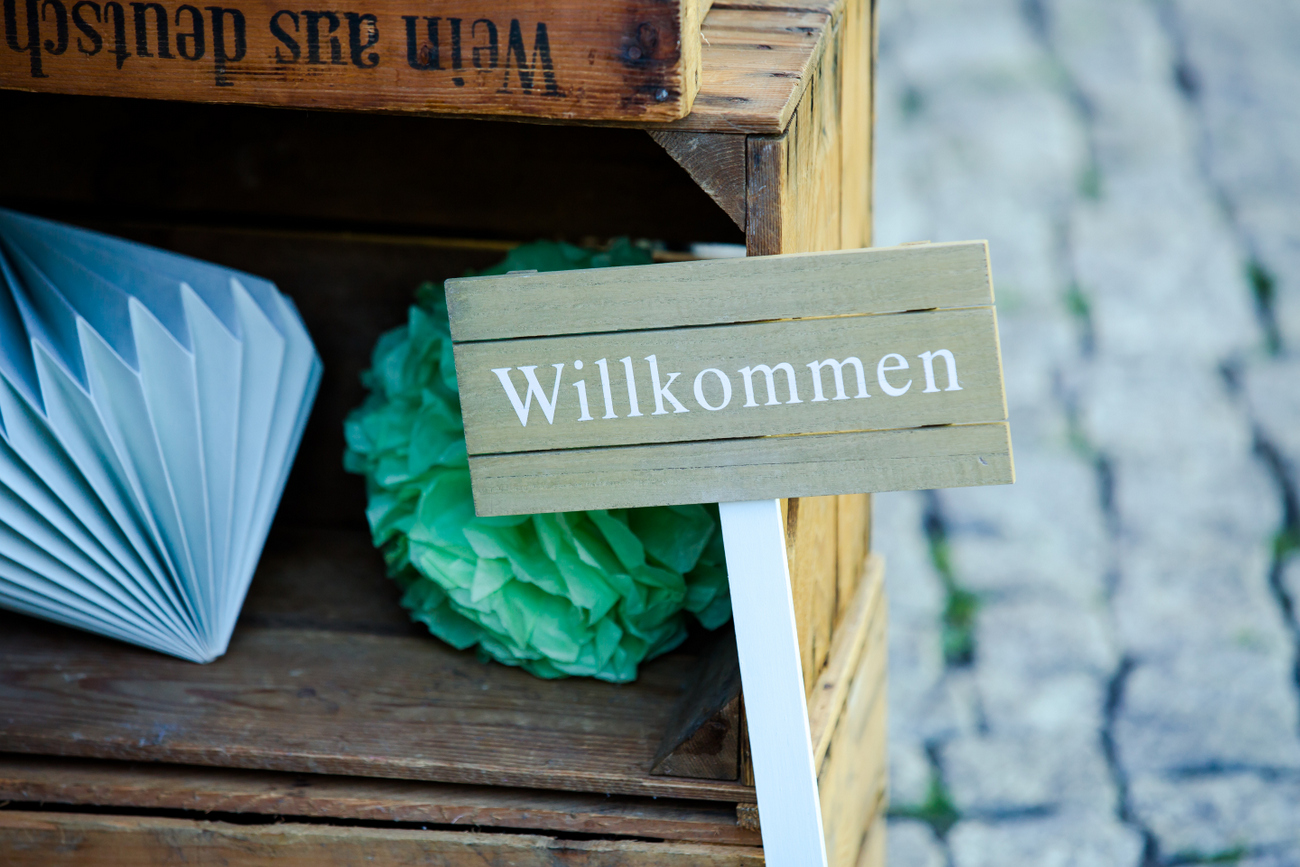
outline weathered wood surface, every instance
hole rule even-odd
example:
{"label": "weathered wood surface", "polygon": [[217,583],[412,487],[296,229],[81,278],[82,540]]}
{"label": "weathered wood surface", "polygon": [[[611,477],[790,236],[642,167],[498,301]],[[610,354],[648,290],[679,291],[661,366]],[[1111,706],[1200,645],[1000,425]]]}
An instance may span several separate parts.
{"label": "weathered wood surface", "polygon": [[740,741],[741,734],[740,707],[741,680],[734,631],[728,627],[710,636],[707,647],[702,649],[703,664],[692,685],[684,693],[657,753],[651,770],[652,774],[707,779],[737,780],[739,776]]}
{"label": "weathered wood surface", "polygon": [[565,840],[542,836],[431,830],[407,830],[298,824],[241,825],[219,822],[150,817],[66,814],[9,810],[0,812],[0,847],[7,867],[163,867],[196,857],[203,864],[237,864],[241,867],[341,867],[368,864],[402,867],[435,864],[445,867],[480,867],[485,864],[508,864],[514,867],[589,867],[594,864],[627,867],[762,867],[762,851],[757,847],[665,842]]}
{"label": "weathered wood surface", "polygon": [[806,76],[806,86],[788,123],[766,135],[748,137],[747,245],[751,256],[866,246],[871,240],[871,148],[873,3],[863,0],[821,0],[808,6],[824,10],[828,16],[824,44]]}
{"label": "weathered wood surface", "polygon": [[[337,26],[326,16],[314,18],[316,53],[312,53],[307,10],[288,9],[277,21],[286,38],[297,43],[297,62],[279,63],[294,58],[293,48],[270,30],[270,18],[282,10],[266,0],[234,0],[222,9],[244,11],[243,55],[239,61],[233,14],[221,15],[224,62],[218,64],[214,13],[202,6],[203,55],[192,62],[185,56],[198,54],[190,12],[177,19],[178,0],[166,0],[169,59],[160,55],[154,13],[145,16],[146,57],[139,52],[133,8],[123,13],[119,40],[115,14],[97,21],[90,7],[82,7],[81,19],[100,36],[100,49],[90,56],[96,44],[71,18],[69,2],[61,0],[67,45],[58,55],[49,53],[64,43],[54,10],[39,22],[40,77],[34,77],[25,2],[16,0],[15,41],[21,50],[0,46],[0,86],[34,91],[165,98],[213,102],[488,116],[509,115],[567,122],[628,124],[679,131],[777,135],[787,127],[818,64],[842,4],[718,2],[701,22],[707,4],[609,0],[593,6],[555,0],[523,7],[515,0],[494,0],[489,9],[458,17],[456,9],[407,9],[395,0],[351,12],[336,10]],[[427,18],[439,17],[437,68],[415,69],[409,57],[405,16],[416,17],[415,65],[434,64]],[[549,77],[536,40],[538,23],[546,23],[551,70]],[[518,77],[520,49],[512,44],[512,21],[519,21],[519,40],[531,87]],[[454,68],[452,18],[460,19],[461,69]],[[496,66],[487,27],[474,23],[486,19],[497,28]]]}
{"label": "weathered wood surface", "polygon": [[757,846],[759,835],[738,825],[733,804],[610,796],[336,776],[219,769],[185,766],[0,755],[0,801],[32,804],[122,807],[143,810],[165,810],[412,823],[644,837]]}
{"label": "weathered wood surface", "polygon": [[[810,707],[810,721],[814,726],[814,744],[825,750],[819,754],[818,778],[829,863],[833,867],[854,867],[875,819],[883,813],[887,772],[886,724],[887,706],[886,675],[886,610],[881,567],[870,567],[858,595],[867,599],[865,622],[851,616],[836,638],[836,648],[815,692],[840,694],[825,705]],[[843,665],[852,658],[845,646],[861,644],[856,661],[850,666]],[[830,714],[835,703],[841,704],[838,713]]]}
{"label": "weathered wood surface", "polygon": [[[1006,417],[992,308],[952,311],[932,308],[967,307],[992,300],[986,249],[982,241],[770,258],[682,262],[646,268],[459,279],[447,283],[477,510],[483,515],[756,498],[791,492],[736,467],[747,444],[734,438],[999,422]],[[867,357],[844,372],[846,390],[820,398],[811,369],[800,399],[797,370],[822,367],[821,358]],[[792,481],[806,494],[859,493],[883,487],[852,488],[827,465],[826,472]],[[800,453],[799,445],[755,444],[763,462]],[[618,473],[633,468],[656,471],[655,479],[627,478],[638,490],[622,490]],[[874,440],[841,441],[842,454],[861,460]],[[679,389],[687,402],[663,396],[658,370],[669,384],[684,371]],[[886,377],[893,367],[923,375],[924,387]],[[860,404],[872,368],[878,387],[876,401]],[[753,374],[754,365],[786,363],[786,382],[773,370]],[[583,358],[591,369],[566,384],[563,370],[572,362],[574,379]],[[1010,481],[1010,476],[977,472],[968,478]],[[746,323],[673,331],[670,327],[712,325],[721,322]],[[973,427],[948,432],[950,445],[969,432]],[[903,488],[928,487],[933,474],[925,482],[902,480]],[[904,315],[844,315],[929,309]],[[654,450],[648,444],[672,442],[679,448]],[[803,321],[757,322],[763,320],[830,316]],[[830,452],[816,451],[808,459],[826,461]],[[1001,448],[1003,470],[1009,469],[1009,452]],[[542,378],[522,381],[539,365]],[[834,612],[838,593],[832,588],[827,594]],[[930,414],[911,416],[910,408],[923,408]],[[916,371],[903,356],[916,354]],[[816,352],[811,362],[795,353]]]}
{"label": "weathered wood surface", "polygon": [[811,700],[815,680],[825,664],[831,640],[836,604],[834,598],[826,598],[837,591],[838,543],[837,497],[832,496],[790,498],[784,510],[787,554],[791,577],[791,588],[798,630],[805,695]]}
{"label": "weathered wood surface", "polygon": [[838,628],[854,599],[862,572],[862,565],[870,548],[871,512],[871,497],[866,494],[838,495],[836,512],[837,528],[837,585],[835,594],[836,610],[833,619],[833,627]]}
{"label": "weathered wood surface", "polygon": [[[875,430],[996,421],[1006,417],[994,311],[985,307],[888,315],[857,316],[525,340],[491,341],[456,345],[455,356],[469,455],[475,455],[860,430]],[[532,366],[543,396],[526,408],[520,403],[532,389],[524,374]],[[503,370],[515,389],[513,401],[501,380]],[[947,350],[952,358],[928,354]],[[762,372],[756,366],[787,369]],[[597,360],[605,361],[607,374],[599,369]],[[656,395],[656,383],[667,396]]]}
{"label": "weathered wood surface", "polygon": [[317,108],[525,116],[556,119],[668,121],[688,114],[700,85],[702,8],[699,0],[601,0],[597,2],[482,0],[469,8],[448,0],[373,0],[349,10],[305,11],[270,0],[229,0],[225,6],[194,7],[175,0],[129,6],[32,0],[6,4],[7,47],[0,50],[0,86],[36,91]]}
{"label": "weathered wood surface", "polygon": [[803,95],[811,73],[822,60],[833,15],[823,10],[802,8],[796,1],[778,7],[755,9],[743,0],[731,3],[719,0],[706,19],[701,34],[703,42],[701,84],[690,115],[662,126],[670,130],[751,134],[774,134],[785,129]]}
{"label": "weathered wood surface", "polygon": [[691,178],[727,213],[740,229],[745,229],[746,209],[746,141],[744,135],[713,133],[699,133],[650,130],[651,137],[690,174]]}
{"label": "weathered wood surface", "polygon": [[[1006,484],[1014,481],[1008,425],[998,424],[947,425],[912,429],[639,446],[483,456],[471,460],[476,510],[483,515],[533,513],[772,498],[782,494],[800,496]],[[833,571],[826,580],[836,581]]]}
{"label": "weathered wood surface", "polygon": [[781,319],[891,313],[938,308],[960,308],[993,304],[986,242],[970,241],[833,252],[821,255],[790,255],[759,258],[698,260],[645,267],[613,268],[448,280],[448,302],[453,304],[452,337],[461,342],[752,322]]}
{"label": "weathered wood surface", "polygon": [[868,831],[860,852],[856,867],[886,867],[887,857],[885,805],[883,798],[877,816]]}
{"label": "weathered wood surface", "polygon": [[[838,625],[827,663],[821,669],[809,698],[809,720],[815,760],[820,765],[825,757],[850,691],[853,678],[858,675],[863,656],[873,639],[881,639],[885,625],[883,560],[879,555],[871,555],[868,559],[855,597],[850,604],[844,621]],[[882,646],[871,646],[874,655],[864,663],[871,668],[863,674],[869,678],[884,676],[885,654]]]}
{"label": "weathered wood surface", "polygon": [[209,665],[199,666],[14,615],[0,615],[0,744],[12,752],[594,792],[738,801],[753,800],[753,790],[736,782],[653,776],[648,772],[672,713],[700,660],[686,652],[674,653],[643,666],[637,683],[618,686],[587,679],[545,681],[500,664],[479,662],[472,652],[457,652],[409,624],[396,602],[397,593],[365,535],[336,530],[276,532],[262,564],[228,655]]}

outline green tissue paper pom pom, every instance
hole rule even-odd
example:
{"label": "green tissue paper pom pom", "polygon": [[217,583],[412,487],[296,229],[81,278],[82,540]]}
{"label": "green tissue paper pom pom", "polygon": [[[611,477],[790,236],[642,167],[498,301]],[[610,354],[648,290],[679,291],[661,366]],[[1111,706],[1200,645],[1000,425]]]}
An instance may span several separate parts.
{"label": "green tissue paper pom pom", "polygon": [[[546,678],[580,675],[621,683],[635,679],[638,663],[673,649],[686,638],[685,611],[713,630],[731,619],[730,601],[716,505],[696,505],[481,518],[474,514],[445,299],[441,287],[427,282],[419,290],[407,324],[380,337],[363,381],[372,394],[346,421],[345,468],[367,477],[369,524],[391,574],[404,589],[402,604],[435,635],[460,650],[477,646],[482,654]],[[481,273],[498,274],[513,270],[560,270],[650,263],[650,253],[621,240],[601,253],[563,244],[540,242],[513,249],[502,263]]]}

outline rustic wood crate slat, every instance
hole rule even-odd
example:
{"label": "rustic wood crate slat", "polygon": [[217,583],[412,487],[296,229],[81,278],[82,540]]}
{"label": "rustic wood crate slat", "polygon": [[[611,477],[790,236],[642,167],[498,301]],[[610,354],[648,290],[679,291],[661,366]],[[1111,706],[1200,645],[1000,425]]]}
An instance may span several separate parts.
{"label": "rustic wood crate slat", "polygon": [[390,829],[289,823],[251,826],[219,822],[140,816],[87,815],[0,810],[0,840],[5,843],[6,867],[57,867],[92,864],[98,867],[159,867],[176,864],[177,854],[201,852],[205,862],[238,864],[242,867],[342,867],[361,863],[400,867],[435,864],[451,867],[478,867],[487,861],[521,867],[586,867],[593,864],[627,867],[655,864],[664,867],[760,867],[764,861],[758,847],[627,840],[574,840],[532,835],[479,833],[463,831]]}
{"label": "rustic wood crate slat", "polygon": [[357,9],[311,10],[268,0],[227,0],[227,5],[196,7],[173,0],[103,9],[49,0],[44,9],[34,3],[10,4],[8,50],[0,50],[0,85],[36,91],[373,111],[410,111],[591,120],[674,120],[688,114],[700,85],[701,22],[706,9],[700,0],[602,0],[595,2],[488,0],[468,6],[449,0],[371,0]]}
{"label": "rustic wood crate slat", "polygon": [[46,758],[0,754],[0,800],[31,804],[70,805],[309,818],[535,830],[574,834],[628,835],[695,842],[758,845],[759,833],[737,825],[734,806],[728,802],[704,802],[563,793],[489,786],[468,786],[358,777],[216,769],[191,766]]}

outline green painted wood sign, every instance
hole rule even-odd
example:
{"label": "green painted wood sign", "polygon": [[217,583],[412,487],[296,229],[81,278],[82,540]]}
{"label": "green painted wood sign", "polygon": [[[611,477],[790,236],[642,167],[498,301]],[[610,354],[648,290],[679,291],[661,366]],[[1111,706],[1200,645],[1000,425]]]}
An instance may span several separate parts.
{"label": "green painted wood sign", "polygon": [[1014,476],[987,246],[983,241],[822,253],[701,261],[571,272],[532,273],[449,280],[447,294],[477,514],[496,515],[1011,483]]}

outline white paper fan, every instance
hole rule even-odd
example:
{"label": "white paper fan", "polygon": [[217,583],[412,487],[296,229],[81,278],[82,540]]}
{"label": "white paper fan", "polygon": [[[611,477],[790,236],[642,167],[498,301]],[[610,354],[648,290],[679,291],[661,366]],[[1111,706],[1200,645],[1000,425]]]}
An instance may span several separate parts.
{"label": "white paper fan", "polygon": [[72,227],[0,210],[0,605],[196,661],[207,662],[224,653],[274,515],[320,379],[321,363],[294,305],[267,281],[200,261]]}

